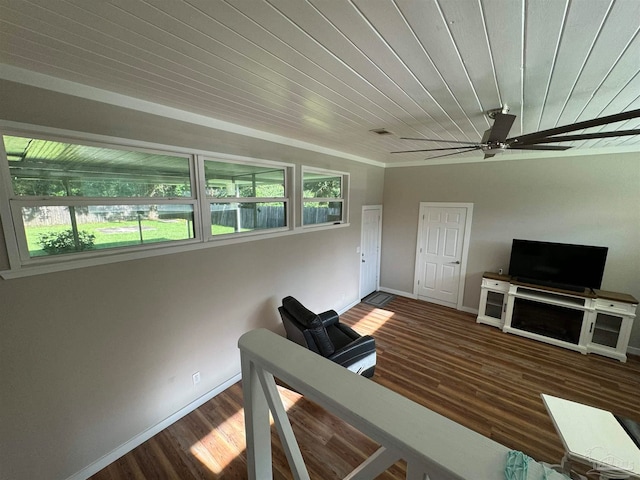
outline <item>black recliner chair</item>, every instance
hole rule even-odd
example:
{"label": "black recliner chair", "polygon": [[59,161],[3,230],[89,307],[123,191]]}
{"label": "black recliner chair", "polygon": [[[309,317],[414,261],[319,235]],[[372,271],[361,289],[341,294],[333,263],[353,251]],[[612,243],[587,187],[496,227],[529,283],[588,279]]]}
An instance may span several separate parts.
{"label": "black recliner chair", "polygon": [[338,314],[333,309],[320,314],[316,314],[307,309],[294,297],[288,296],[282,300],[282,306],[278,308],[285,328],[288,339],[313,351],[341,365],[354,372],[369,378],[373,376],[376,362],[375,338],[369,336],[361,336],[347,325],[340,323]]}

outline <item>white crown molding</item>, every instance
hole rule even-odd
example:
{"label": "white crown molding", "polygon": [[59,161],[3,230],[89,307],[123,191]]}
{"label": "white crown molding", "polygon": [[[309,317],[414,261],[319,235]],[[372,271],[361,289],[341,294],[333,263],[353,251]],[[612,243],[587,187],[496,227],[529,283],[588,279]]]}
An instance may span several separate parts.
{"label": "white crown molding", "polygon": [[640,152],[640,145],[634,145],[630,146],[626,146],[595,148],[581,148],[564,151],[560,153],[556,152],[544,152],[516,153],[512,151],[507,151],[496,154],[496,156],[488,159],[483,159],[481,153],[476,153],[466,156],[464,154],[454,159],[450,158],[435,158],[432,160],[426,159],[402,162],[386,163],[384,168],[412,167],[472,163],[482,163],[504,161],[550,158],[563,158],[581,156],[604,155],[635,153]]}
{"label": "white crown molding", "polygon": [[224,131],[284,145],[324,154],[374,166],[385,167],[385,163],[283,136],[270,133],[187,111],[163,105],[56,77],[9,65],[0,63],[0,79],[6,80],[48,90],[130,109]]}

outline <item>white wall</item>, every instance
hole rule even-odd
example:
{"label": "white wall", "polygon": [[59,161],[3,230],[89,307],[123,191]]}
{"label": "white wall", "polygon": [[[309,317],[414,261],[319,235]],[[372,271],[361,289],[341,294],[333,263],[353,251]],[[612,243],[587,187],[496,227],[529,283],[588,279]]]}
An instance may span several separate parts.
{"label": "white wall", "polygon": [[[488,161],[481,163],[386,169],[384,190],[383,251],[381,269],[381,287],[408,292],[413,292],[414,268],[419,206],[419,202],[468,202],[474,204],[468,264],[463,305],[474,309],[478,308],[482,273],[486,271],[508,270],[512,238],[605,246],[609,248],[602,288],[631,294],[640,300],[640,153],[501,161]],[[635,322],[631,345],[640,348],[640,320]]]}
{"label": "white wall", "polygon": [[[0,117],[9,120],[221,152],[226,152],[351,172],[350,227],[305,233],[189,252],[16,279],[0,281],[0,409],[3,418],[0,433],[0,479],[66,479],[239,373],[239,354],[235,343],[242,333],[260,326],[283,332],[276,308],[282,297],[293,294],[311,309],[341,308],[358,300],[360,221],[362,205],[382,203],[383,169],[252,139],[7,82],[0,82]],[[9,268],[4,245],[0,238],[0,269]],[[190,377],[200,370],[202,382],[195,388]]]}

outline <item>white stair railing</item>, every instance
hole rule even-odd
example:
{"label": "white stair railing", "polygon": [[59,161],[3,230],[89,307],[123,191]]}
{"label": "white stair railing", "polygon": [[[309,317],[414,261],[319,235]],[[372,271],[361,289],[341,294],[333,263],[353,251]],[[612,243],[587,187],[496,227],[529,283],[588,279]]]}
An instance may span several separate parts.
{"label": "white stair railing", "polygon": [[454,479],[477,480],[503,480],[508,448],[442,416],[370,380],[360,376],[268,330],[260,329],[243,334],[238,343],[241,352],[243,393],[245,406],[248,474],[250,480],[272,480],[270,421],[269,411],[273,417],[275,426],[281,438],[294,479],[306,479],[310,478],[274,380],[274,375],[306,397],[353,426],[381,445],[380,449],[347,476],[347,480],[373,479],[400,459],[407,460],[407,480],[445,480]]}

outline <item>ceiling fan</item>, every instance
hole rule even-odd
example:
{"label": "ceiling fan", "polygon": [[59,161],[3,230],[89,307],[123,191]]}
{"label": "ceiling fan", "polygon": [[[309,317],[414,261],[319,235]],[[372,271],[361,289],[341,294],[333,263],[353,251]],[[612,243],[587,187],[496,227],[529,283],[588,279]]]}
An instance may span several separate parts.
{"label": "ceiling fan", "polygon": [[494,120],[493,125],[484,134],[482,140],[478,143],[420,138],[400,137],[404,140],[412,140],[459,144],[459,147],[434,148],[413,150],[395,151],[390,153],[429,152],[455,150],[454,152],[428,158],[436,158],[464,153],[471,151],[483,150],[485,159],[490,158],[503,151],[511,149],[526,150],[553,150],[562,151],[573,147],[557,145],[547,145],[551,143],[585,140],[634,135],[640,134],[640,129],[626,130],[607,132],[585,133],[570,135],[562,135],[562,134],[592,127],[600,126],[640,117],[640,109],[580,122],[523,135],[507,138],[516,116],[508,113],[508,108],[505,104],[502,108],[487,111],[488,116]]}

